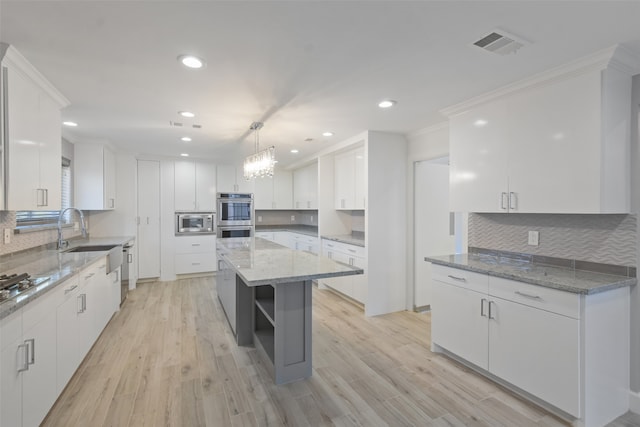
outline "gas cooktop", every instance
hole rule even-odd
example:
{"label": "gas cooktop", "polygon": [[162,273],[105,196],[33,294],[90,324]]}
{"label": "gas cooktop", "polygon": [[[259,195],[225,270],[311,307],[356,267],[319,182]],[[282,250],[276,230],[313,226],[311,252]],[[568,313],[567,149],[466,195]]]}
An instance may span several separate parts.
{"label": "gas cooktop", "polygon": [[48,277],[31,278],[29,274],[25,273],[18,274],[16,273],[9,275],[0,275],[0,303],[9,300],[34,287],[48,280]]}

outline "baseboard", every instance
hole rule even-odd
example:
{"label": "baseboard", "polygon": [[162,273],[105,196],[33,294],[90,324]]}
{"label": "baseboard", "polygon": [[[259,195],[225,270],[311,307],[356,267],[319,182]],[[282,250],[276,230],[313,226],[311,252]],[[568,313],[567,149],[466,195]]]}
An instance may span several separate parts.
{"label": "baseboard", "polygon": [[630,391],[629,406],[629,410],[637,414],[640,414],[640,393]]}

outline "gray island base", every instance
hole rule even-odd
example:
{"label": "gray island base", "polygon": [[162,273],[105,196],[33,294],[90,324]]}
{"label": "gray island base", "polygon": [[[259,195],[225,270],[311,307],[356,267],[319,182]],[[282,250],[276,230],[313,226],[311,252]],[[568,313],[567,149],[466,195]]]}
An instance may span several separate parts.
{"label": "gray island base", "polygon": [[274,243],[258,238],[235,238],[231,239],[219,239],[217,248],[219,264],[217,283],[218,296],[238,345],[247,346],[253,345],[272,369],[275,384],[284,384],[310,377],[312,373],[312,279],[360,274],[364,270],[339,263],[325,257],[302,251],[295,251]]}

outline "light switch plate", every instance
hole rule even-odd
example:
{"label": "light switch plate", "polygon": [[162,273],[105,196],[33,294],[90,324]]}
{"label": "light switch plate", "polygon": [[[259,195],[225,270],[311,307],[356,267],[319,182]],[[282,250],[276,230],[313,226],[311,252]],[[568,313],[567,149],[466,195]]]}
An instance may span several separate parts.
{"label": "light switch plate", "polygon": [[537,231],[529,231],[528,234],[528,243],[529,245],[538,246],[539,244],[539,232]]}
{"label": "light switch plate", "polygon": [[295,221],[295,215],[291,215],[291,221]]}
{"label": "light switch plate", "polygon": [[8,228],[7,228],[5,229],[4,230],[4,244],[8,244],[10,243],[12,230]]}
{"label": "light switch plate", "polygon": [[258,218],[257,216],[258,222],[262,222],[262,216],[258,216]]}

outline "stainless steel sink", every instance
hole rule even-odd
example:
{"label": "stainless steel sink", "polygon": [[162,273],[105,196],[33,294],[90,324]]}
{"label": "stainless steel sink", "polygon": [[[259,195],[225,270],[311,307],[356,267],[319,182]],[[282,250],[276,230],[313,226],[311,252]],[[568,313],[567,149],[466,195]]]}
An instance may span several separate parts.
{"label": "stainless steel sink", "polygon": [[115,245],[111,244],[109,245],[83,245],[72,248],[64,251],[66,253],[80,253],[85,252],[108,251],[107,260],[107,274],[121,266],[123,261],[123,250],[121,245]]}
{"label": "stainless steel sink", "polygon": [[69,249],[63,252],[82,252],[105,251],[109,251],[114,248],[118,246],[119,245],[88,245],[84,246],[78,246],[71,249]]}

